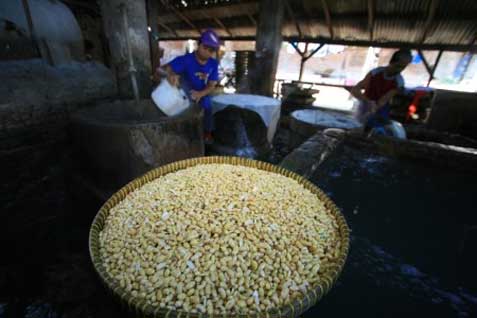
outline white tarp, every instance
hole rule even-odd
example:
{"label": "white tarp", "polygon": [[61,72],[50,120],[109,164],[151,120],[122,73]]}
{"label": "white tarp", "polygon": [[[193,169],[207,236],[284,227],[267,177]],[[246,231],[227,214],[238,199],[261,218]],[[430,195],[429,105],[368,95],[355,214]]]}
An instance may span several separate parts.
{"label": "white tarp", "polygon": [[271,143],[275,133],[280,116],[281,103],[279,100],[272,98],[258,95],[242,94],[223,94],[212,97],[212,113],[214,114],[232,105],[240,108],[247,109],[256,113],[261,117],[267,129],[267,140]]}

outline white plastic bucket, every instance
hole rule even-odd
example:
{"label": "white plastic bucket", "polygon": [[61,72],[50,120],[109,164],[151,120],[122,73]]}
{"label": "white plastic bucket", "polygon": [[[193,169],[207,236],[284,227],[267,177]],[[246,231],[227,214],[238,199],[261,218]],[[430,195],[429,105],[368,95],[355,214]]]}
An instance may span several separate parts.
{"label": "white plastic bucket", "polygon": [[166,80],[164,79],[154,90],[151,95],[151,97],[157,107],[164,113],[168,116],[172,116],[177,115],[183,112],[190,106],[190,102],[187,96],[183,90],[173,86]]}

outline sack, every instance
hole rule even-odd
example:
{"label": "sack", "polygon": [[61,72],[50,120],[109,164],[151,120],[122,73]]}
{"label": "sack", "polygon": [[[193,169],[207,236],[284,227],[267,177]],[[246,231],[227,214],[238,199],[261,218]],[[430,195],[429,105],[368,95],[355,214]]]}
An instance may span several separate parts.
{"label": "sack", "polygon": [[407,139],[406,131],[405,130],[401,123],[397,122],[398,121],[391,120],[389,125],[386,125],[386,129],[388,129],[391,133],[393,137],[400,139]]}
{"label": "sack", "polygon": [[183,90],[173,86],[165,79],[153,90],[151,97],[157,107],[164,113],[168,116],[172,116],[177,115],[183,112],[190,106],[190,102],[187,96]]}
{"label": "sack", "polygon": [[374,136],[378,135],[382,135],[404,140],[407,139],[406,131],[405,130],[401,123],[398,122],[390,119],[389,123],[383,126],[378,126],[371,129],[370,134]]}

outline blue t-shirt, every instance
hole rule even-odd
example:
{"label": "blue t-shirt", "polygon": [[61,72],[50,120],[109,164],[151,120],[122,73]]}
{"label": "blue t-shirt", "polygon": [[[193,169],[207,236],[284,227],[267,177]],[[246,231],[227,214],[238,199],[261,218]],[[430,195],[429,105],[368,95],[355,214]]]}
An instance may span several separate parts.
{"label": "blue t-shirt", "polygon": [[[170,66],[175,73],[181,76],[181,86],[190,98],[190,90],[200,91],[206,88],[208,81],[218,81],[218,63],[216,59],[210,58],[207,61],[204,65],[200,64],[197,60],[194,53],[190,53],[177,57],[169,63]],[[200,104],[210,104],[210,96],[206,96],[201,99]]]}

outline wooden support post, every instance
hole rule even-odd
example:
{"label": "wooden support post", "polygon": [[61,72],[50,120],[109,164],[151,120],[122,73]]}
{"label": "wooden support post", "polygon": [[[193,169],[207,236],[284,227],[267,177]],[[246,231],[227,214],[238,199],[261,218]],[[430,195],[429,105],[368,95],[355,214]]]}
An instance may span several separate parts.
{"label": "wooden support post", "polygon": [[[136,71],[135,75],[139,92],[139,96],[143,98],[150,96],[152,85],[151,76],[152,72],[150,47],[143,43],[149,43],[148,24],[147,8],[145,0],[128,1],[120,0],[103,0],[99,2],[101,8],[101,12],[105,33],[111,54],[111,68],[115,73],[117,79],[119,95],[125,98],[129,98],[133,97],[133,85],[130,76],[131,71],[130,64],[128,60],[128,47],[126,39],[129,38],[130,49],[134,67]],[[123,5],[127,18],[128,27],[126,31],[124,24],[124,17],[121,13],[120,9]]]}
{"label": "wooden support post", "polygon": [[302,79],[303,72],[304,68],[304,65],[309,58],[310,58],[321,49],[324,45],[324,43],[320,43],[319,46],[309,53],[308,52],[308,47],[309,43],[307,41],[305,45],[305,50],[302,52],[299,48],[296,42],[289,42],[294,48],[300,56],[301,57],[300,68],[299,77],[299,81],[303,80]]}
{"label": "wooden support post", "polygon": [[310,58],[320,50],[324,45],[324,43],[320,43],[319,46],[312,51],[307,55],[306,60],[308,60]]}
{"label": "wooden support post", "polygon": [[297,80],[301,81],[302,79],[304,67],[304,65],[307,59],[306,56],[307,51],[308,53],[308,47],[309,43],[307,42],[306,41],[304,53],[305,54],[301,55],[300,67],[299,74],[299,79]]}
{"label": "wooden support post", "polygon": [[147,0],[147,11],[148,25],[150,29],[149,34],[149,39],[151,58],[152,71],[154,72],[160,63],[159,48],[159,43],[156,38],[159,33],[159,26],[158,21],[159,11],[158,0]]}
{"label": "wooden support post", "polygon": [[279,54],[282,42],[282,27],[284,11],[284,0],[261,0],[260,5],[260,15],[256,38],[256,53],[255,66],[252,71],[252,80],[251,91],[255,94],[269,96],[273,96],[273,87],[275,80]]}
{"label": "wooden support post", "polygon": [[323,43],[319,44],[319,46],[312,51],[308,53],[308,45],[309,43],[307,42],[305,47],[305,51],[301,59],[300,68],[299,81],[303,80],[302,79],[303,72],[305,63],[309,59],[321,49],[324,45]]}

